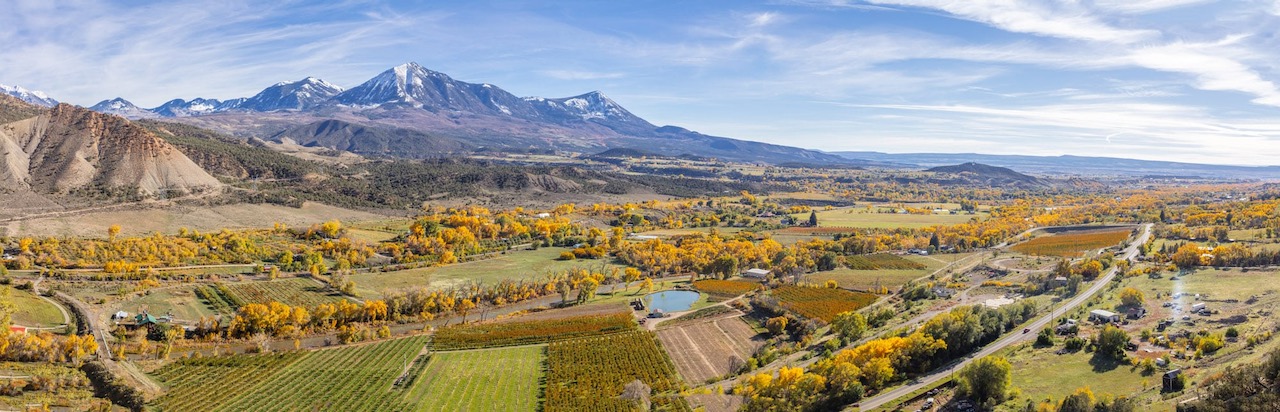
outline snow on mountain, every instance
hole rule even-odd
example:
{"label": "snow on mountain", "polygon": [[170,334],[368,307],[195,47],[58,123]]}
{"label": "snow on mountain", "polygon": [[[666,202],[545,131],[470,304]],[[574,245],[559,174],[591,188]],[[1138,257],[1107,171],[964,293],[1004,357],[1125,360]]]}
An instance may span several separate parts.
{"label": "snow on mountain", "polygon": [[247,99],[237,107],[239,109],[264,112],[283,110],[296,111],[308,109],[324,102],[343,92],[343,88],[313,77],[308,77],[299,81],[278,83]]}
{"label": "snow on mountain", "polygon": [[156,108],[151,109],[152,112],[164,117],[185,117],[209,114],[234,109],[247,99],[241,98],[233,99],[225,101],[221,101],[216,99],[209,99],[197,98],[190,101],[179,99],[171,100]]}
{"label": "snow on mountain", "polygon": [[53,107],[59,103],[57,100],[53,99],[44,93],[39,91],[32,91],[19,86],[11,86],[0,84],[0,92],[10,95],[28,103],[48,107]]}
{"label": "snow on mountain", "polygon": [[130,119],[139,119],[160,117],[160,115],[150,110],[139,107],[125,99],[117,97],[117,98],[100,102],[88,109],[101,113],[118,115]]}

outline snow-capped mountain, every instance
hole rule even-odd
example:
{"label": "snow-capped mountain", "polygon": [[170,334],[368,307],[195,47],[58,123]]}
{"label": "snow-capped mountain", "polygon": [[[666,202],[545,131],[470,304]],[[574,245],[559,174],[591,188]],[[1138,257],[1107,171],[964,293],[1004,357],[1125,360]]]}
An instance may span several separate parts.
{"label": "snow-capped mountain", "polygon": [[122,98],[116,98],[114,99],[101,101],[88,109],[101,113],[118,115],[130,119],[155,118],[161,116],[150,110],[139,107],[128,101]]}
{"label": "snow-capped mountain", "polygon": [[0,93],[4,93],[17,98],[28,103],[46,107],[51,107],[55,106],[60,102],[39,91],[32,91],[19,86],[11,86],[0,84]]}
{"label": "snow-capped mountain", "polygon": [[226,101],[222,101],[215,99],[209,99],[197,98],[190,101],[180,99],[176,99],[169,101],[158,107],[150,110],[163,117],[185,117],[202,115],[220,112],[234,109],[247,99],[243,98],[231,99]]}
{"label": "snow-capped mountain", "polygon": [[387,70],[362,84],[337,95],[333,100],[338,104],[354,108],[393,107],[409,107],[437,111],[441,110],[512,116],[523,118],[537,117],[532,108],[522,99],[495,86],[488,84],[475,84],[458,81],[445,74],[427,69],[415,63],[411,62]]}
{"label": "snow-capped mountain", "polygon": [[281,110],[299,111],[309,109],[329,100],[344,91],[340,87],[313,77],[308,77],[299,81],[278,83],[247,99],[236,108],[243,110],[266,112]]}
{"label": "snow-capped mountain", "polygon": [[221,101],[215,99],[173,100],[153,109],[137,109],[121,99],[100,103],[92,109],[133,118],[156,116],[181,120],[185,123],[259,137],[267,136],[286,137],[301,142],[377,156],[426,157],[485,148],[533,148],[595,152],[609,148],[640,148],[663,155],[691,155],[739,160],[778,162],[844,162],[841,158],[823,153],[796,148],[704,135],[674,126],[658,127],[639,117],[598,91],[564,98],[519,97],[493,84],[463,82],[411,62],[389,69],[348,90],[312,77],[273,85],[251,97]]}

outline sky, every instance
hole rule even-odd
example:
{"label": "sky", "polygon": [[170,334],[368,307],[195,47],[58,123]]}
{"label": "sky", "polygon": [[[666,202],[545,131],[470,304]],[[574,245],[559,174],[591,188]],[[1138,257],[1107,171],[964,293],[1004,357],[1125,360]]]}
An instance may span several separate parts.
{"label": "sky", "polygon": [[653,124],[680,126],[707,134],[833,151],[858,151],[1102,156],[1242,165],[1280,165],[1280,0],[1071,0],[1049,1],[951,0],[588,1],[525,2],[457,1],[122,1],[1,0],[9,11],[0,17],[0,83],[44,91],[57,100],[87,106],[118,96],[148,108],[172,99],[247,97],[274,83],[314,76],[349,89],[393,66],[412,61],[463,81],[492,83],[520,96],[565,97],[598,90]]}

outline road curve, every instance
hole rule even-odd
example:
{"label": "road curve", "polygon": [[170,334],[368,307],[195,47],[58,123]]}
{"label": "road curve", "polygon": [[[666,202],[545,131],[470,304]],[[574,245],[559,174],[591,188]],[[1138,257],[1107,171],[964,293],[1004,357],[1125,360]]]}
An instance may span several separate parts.
{"label": "road curve", "polygon": [[[1015,330],[1006,336],[987,346],[978,352],[967,357],[961,362],[919,378],[912,384],[881,393],[860,402],[860,410],[868,410],[876,408],[936,382],[965,366],[976,359],[984,357],[1015,344],[1035,338],[1036,333],[1025,333]],[[1025,327],[1037,332],[1054,320],[1055,314],[1068,312],[1084,303],[1108,285],[1118,272],[1118,268],[1114,266],[1087,289],[1051,312],[1037,319]],[[1150,235],[1151,224],[1142,225],[1142,233],[1124,251],[1121,258],[1127,260],[1136,256],[1141,246],[1146,243]]]}

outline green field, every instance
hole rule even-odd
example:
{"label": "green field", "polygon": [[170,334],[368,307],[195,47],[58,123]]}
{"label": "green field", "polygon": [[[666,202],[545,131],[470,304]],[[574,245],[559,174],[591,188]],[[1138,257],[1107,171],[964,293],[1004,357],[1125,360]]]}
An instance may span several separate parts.
{"label": "green field", "polygon": [[404,391],[393,387],[396,380],[422,351],[429,339],[426,335],[308,352],[260,355],[245,355],[187,359],[170,364],[154,373],[159,381],[168,387],[168,393],[154,402],[153,406],[165,411],[205,410],[214,411],[276,411],[331,410],[354,411],[409,410],[430,399],[407,398]]}
{"label": "green field", "polygon": [[556,259],[562,252],[570,250],[565,248],[541,248],[537,250],[523,251],[512,251],[486,259],[443,266],[422,268],[391,272],[360,273],[351,277],[356,283],[359,296],[374,297],[381,296],[384,291],[424,287],[435,289],[442,289],[465,284],[474,281],[491,283],[506,279],[521,279],[538,278],[545,274],[580,268],[600,270],[603,265],[605,271],[622,266],[609,263],[605,259],[593,260],[579,260],[561,261]]}
{"label": "green field", "polygon": [[1140,371],[1128,364],[1117,364],[1113,361],[1094,361],[1093,354],[1082,351],[1060,355],[1053,353],[1062,346],[1060,341],[1057,348],[1035,349],[1025,346],[1018,348],[1009,358],[1012,365],[1012,384],[1021,391],[1021,397],[1005,402],[998,410],[1006,411],[1021,410],[1028,400],[1040,401],[1049,398],[1059,401],[1079,388],[1088,386],[1099,398],[1104,394],[1133,397],[1145,387],[1152,392],[1158,392],[1161,385],[1161,377],[1158,372],[1149,376],[1143,376]]}
{"label": "green field", "polygon": [[807,276],[807,280],[818,283],[824,283],[828,280],[835,280],[841,287],[859,290],[868,290],[878,285],[895,289],[910,281],[930,274],[949,263],[966,258],[972,254],[944,254],[929,256],[903,256],[904,259],[925,265],[925,269],[863,270],[856,270],[843,267],[831,271],[817,272]]}
{"label": "green field", "polygon": [[[843,208],[816,211],[818,220],[818,227],[848,227],[871,228],[922,228],[934,225],[951,225],[965,223],[974,218],[984,219],[989,215],[985,212],[979,212],[973,215],[962,213],[953,214],[945,213],[939,213],[924,215],[893,213],[876,213],[879,208],[874,206],[870,212],[863,207]],[[801,221],[808,221],[809,212],[791,215]]]}
{"label": "green field", "polygon": [[537,411],[541,389],[540,382],[543,377],[543,363],[545,359],[545,345],[512,348],[451,352],[433,352],[426,367],[416,379],[408,391],[407,398],[424,400],[415,410],[422,411]]}
{"label": "green field", "polygon": [[65,324],[66,322],[62,313],[55,304],[40,298],[30,291],[11,289],[12,302],[15,306],[15,310],[12,314],[12,323],[29,327],[51,327]]}
{"label": "green field", "polygon": [[243,302],[265,304],[275,301],[293,306],[312,307],[321,304],[335,302],[343,297],[325,291],[323,286],[316,282],[307,278],[288,278],[279,280],[233,283],[225,285],[233,296]]}
{"label": "green field", "polygon": [[183,286],[169,287],[152,289],[139,296],[119,302],[111,311],[122,310],[134,314],[145,310],[154,315],[173,314],[177,320],[188,321],[194,321],[204,316],[216,316],[218,313],[194,295],[194,286],[185,285]]}

